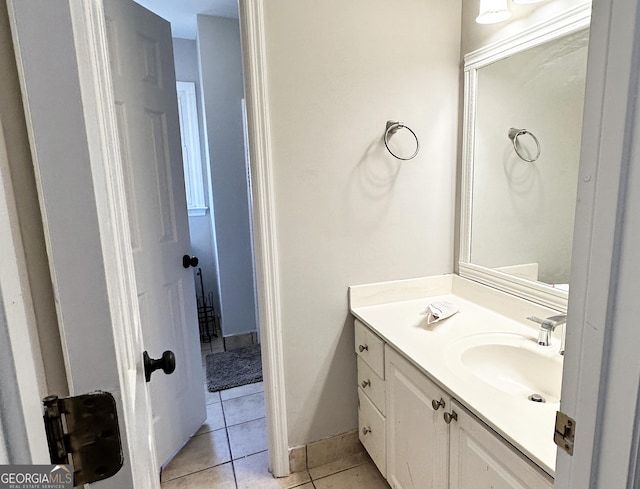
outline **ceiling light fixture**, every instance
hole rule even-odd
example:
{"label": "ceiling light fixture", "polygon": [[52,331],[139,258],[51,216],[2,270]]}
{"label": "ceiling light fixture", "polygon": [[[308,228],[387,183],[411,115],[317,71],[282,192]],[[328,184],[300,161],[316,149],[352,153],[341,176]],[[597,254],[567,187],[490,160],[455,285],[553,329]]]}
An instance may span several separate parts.
{"label": "ceiling light fixture", "polygon": [[507,20],[511,17],[511,13],[508,8],[507,4],[507,0],[480,0],[480,8],[478,17],[476,18],[476,22],[480,24],[489,24],[498,23]]}
{"label": "ceiling light fixture", "polygon": [[511,0],[516,4],[533,4],[541,2],[545,0]]}

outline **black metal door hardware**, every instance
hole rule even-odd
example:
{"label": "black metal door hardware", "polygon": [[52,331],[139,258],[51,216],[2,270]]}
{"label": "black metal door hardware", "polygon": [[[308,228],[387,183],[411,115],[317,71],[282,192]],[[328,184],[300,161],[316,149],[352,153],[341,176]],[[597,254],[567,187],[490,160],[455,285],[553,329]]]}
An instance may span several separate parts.
{"label": "black metal door hardware", "polygon": [[190,267],[194,267],[195,269],[199,263],[199,259],[195,256],[184,255],[182,259],[182,264],[185,269]]}
{"label": "black metal door hardware", "polygon": [[175,354],[171,351],[165,351],[160,359],[151,359],[146,350],[143,354],[145,376],[146,382],[150,382],[152,373],[156,370],[162,369],[164,373],[168,375],[174,372],[176,365]]}
{"label": "black metal door hardware", "polygon": [[[43,400],[44,410],[44,420],[50,455],[52,464],[73,464],[74,472],[74,487],[102,480],[115,475],[123,465],[123,455],[115,399],[110,393],[99,391],[93,393],[64,398],[49,396]],[[72,461],[68,458],[70,453]]]}

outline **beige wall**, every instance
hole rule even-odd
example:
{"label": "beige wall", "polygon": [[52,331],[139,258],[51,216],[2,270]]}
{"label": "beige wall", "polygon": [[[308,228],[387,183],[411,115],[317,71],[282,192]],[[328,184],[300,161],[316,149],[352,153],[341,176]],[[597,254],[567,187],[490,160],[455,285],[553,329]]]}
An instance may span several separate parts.
{"label": "beige wall", "polygon": [[[290,445],[297,445],[357,428],[356,365],[353,342],[353,322],[348,312],[347,289],[349,285],[452,272],[453,264],[453,235],[460,68],[460,2],[455,0],[399,0],[392,3],[380,0],[285,0],[265,3],[269,101],[272,136],[286,377],[286,389]],[[386,152],[381,138],[388,119],[404,120],[417,134],[421,143],[420,154],[412,161],[401,163]],[[408,142],[402,141],[400,152],[413,151]]]}
{"label": "beige wall", "polygon": [[[5,135],[12,182],[20,221],[19,225],[24,248],[29,284],[24,284],[31,287],[37,332],[34,327],[32,338],[41,350],[43,362],[40,366],[40,391],[43,396],[50,394],[66,395],[68,390],[52,288],[41,217],[27,132],[9,23],[6,2],[0,2],[0,117]],[[37,358],[40,352],[34,352]]]}
{"label": "beige wall", "polygon": [[247,170],[245,161],[242,110],[241,101],[244,97],[239,24],[237,19],[198,15],[198,37],[197,42],[200,65],[201,86],[208,141],[214,229],[218,266],[223,336],[227,336],[256,331],[257,325],[254,289],[254,274],[252,256]]}

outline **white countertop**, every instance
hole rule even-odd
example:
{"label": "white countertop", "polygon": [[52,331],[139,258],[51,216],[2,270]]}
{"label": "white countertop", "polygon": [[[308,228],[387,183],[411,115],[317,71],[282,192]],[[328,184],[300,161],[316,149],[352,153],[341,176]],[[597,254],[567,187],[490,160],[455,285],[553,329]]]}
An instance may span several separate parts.
{"label": "white countertop", "polygon": [[[545,349],[542,354],[557,355],[559,343],[556,337],[548,348],[536,345],[538,327],[526,320],[528,315],[549,316],[557,312],[456,276],[447,275],[385,284],[375,284],[350,288],[351,313],[467,408],[516,447],[551,476],[555,474],[556,448],[553,439],[555,416],[559,406],[558,402],[537,403],[508,394],[478,379],[461,365],[452,346],[462,339],[478,333],[516,333],[530,339],[535,348]],[[460,312],[449,318],[428,326],[424,312],[429,304],[435,301],[452,302],[459,306]],[[430,295],[433,291],[440,295]]]}

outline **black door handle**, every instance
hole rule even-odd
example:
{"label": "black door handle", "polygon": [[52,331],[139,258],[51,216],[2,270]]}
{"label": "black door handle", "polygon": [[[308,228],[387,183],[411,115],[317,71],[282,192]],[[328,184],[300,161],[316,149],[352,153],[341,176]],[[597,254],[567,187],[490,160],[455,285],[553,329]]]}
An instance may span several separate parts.
{"label": "black door handle", "polygon": [[185,269],[190,267],[194,267],[194,268],[198,265],[199,261],[199,259],[195,256],[184,255],[182,259],[182,264]]}
{"label": "black door handle", "polygon": [[143,354],[145,377],[146,382],[150,382],[151,378],[151,375],[155,370],[162,369],[164,373],[168,375],[174,372],[176,365],[175,354],[171,351],[165,351],[160,359],[153,359],[149,357],[147,350]]}

